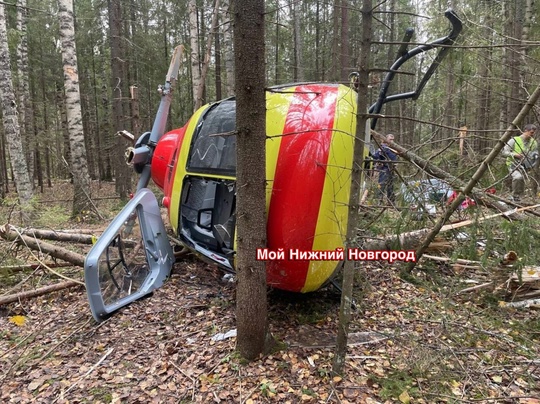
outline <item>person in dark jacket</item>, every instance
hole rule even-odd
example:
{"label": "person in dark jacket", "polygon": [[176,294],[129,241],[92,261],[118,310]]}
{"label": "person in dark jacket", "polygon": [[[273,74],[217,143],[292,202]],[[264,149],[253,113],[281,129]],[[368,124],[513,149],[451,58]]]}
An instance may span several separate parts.
{"label": "person in dark jacket", "polygon": [[378,181],[379,186],[378,193],[378,199],[384,203],[385,199],[393,205],[395,203],[394,182],[395,173],[394,164],[398,159],[397,153],[389,147],[388,143],[394,140],[394,134],[388,134],[378,150],[373,155],[374,160],[377,162],[375,167],[379,174]]}

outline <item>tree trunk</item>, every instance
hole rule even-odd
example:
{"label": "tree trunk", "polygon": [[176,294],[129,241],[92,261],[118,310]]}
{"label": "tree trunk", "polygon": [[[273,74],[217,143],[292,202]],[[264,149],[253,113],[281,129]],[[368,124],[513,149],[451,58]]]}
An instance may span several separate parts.
{"label": "tree trunk", "polygon": [[[122,43],[122,13],[121,0],[108,0],[109,14],[109,18],[111,54],[111,85],[113,97],[112,110],[112,117],[115,133],[125,129],[124,99],[127,99],[127,82],[123,64],[124,58]],[[116,144],[115,154],[113,158],[115,165],[115,181],[117,194],[123,199],[127,199],[131,186],[131,172],[124,158],[124,152],[126,144],[122,137],[116,136],[115,142]]]}
{"label": "tree trunk", "polygon": [[60,32],[64,77],[64,90],[71,157],[71,171],[73,178],[74,193],[72,214],[74,217],[82,213],[88,206],[90,189],[89,188],[90,181],[88,170],[85,142],[82,120],[82,115],[75,39],[73,11],[73,5],[72,0],[58,0],[58,7],[59,5],[58,15],[60,23]]}
{"label": "tree trunk", "polygon": [[294,51],[294,75],[293,80],[302,82],[305,81],[304,74],[303,47],[301,31],[300,10],[300,2],[291,2],[290,4],[291,14],[293,18]]}
{"label": "tree trunk", "polygon": [[132,132],[137,140],[141,133],[140,113],[139,100],[138,92],[139,93],[137,86],[130,86],[131,109],[132,113],[132,118],[131,116],[132,124]]}
{"label": "tree trunk", "polygon": [[[483,60],[479,67],[479,74],[480,78],[485,78],[482,82],[482,86],[478,89],[476,113],[476,129],[482,131],[489,129],[491,121],[490,118],[491,94],[491,81],[488,76],[491,70],[493,50],[488,48],[479,51]],[[475,149],[482,156],[486,155],[492,147],[492,145],[488,135],[481,134],[476,140]],[[489,13],[486,17],[485,37],[488,39],[493,29]],[[468,148],[466,147],[469,142],[465,141],[464,148],[464,154],[467,155]]]}
{"label": "tree trunk", "polygon": [[47,242],[39,241],[33,237],[22,235],[13,227],[9,225],[0,226],[0,237],[26,247],[44,254],[48,254],[53,257],[61,259],[80,267],[84,267],[85,256]]}
{"label": "tree trunk", "polygon": [[218,30],[214,33],[215,43],[215,79],[216,97],[217,101],[222,99],[222,79],[221,74],[222,76],[221,69],[221,45],[220,34]]}
{"label": "tree trunk", "polygon": [[28,291],[16,293],[16,294],[4,296],[0,297],[0,305],[19,301],[28,298],[35,297],[61,290],[78,286],[80,287],[81,283],[73,281],[66,281],[55,284],[46,286],[36,289]]}
{"label": "tree trunk", "polygon": [[265,351],[268,339],[266,272],[265,261],[256,261],[256,249],[266,247],[266,204],[265,145],[266,141],[265,124],[266,111],[265,92],[264,0],[246,0],[235,2],[234,19],[234,37],[236,77],[236,92],[237,168],[237,253],[236,262],[238,278],[236,311],[238,335],[237,346],[241,355],[247,359],[252,360]]}
{"label": "tree trunk", "polygon": [[234,69],[234,56],[232,34],[231,36],[232,28],[232,16],[230,12],[230,0],[222,0],[223,17],[223,51],[225,68],[226,78],[226,96],[230,96],[234,95],[235,84]]}
{"label": "tree trunk", "polygon": [[29,87],[28,62],[28,47],[27,24],[27,18],[28,10],[26,6],[27,0],[17,0],[17,29],[19,36],[19,40],[17,46],[18,96],[19,106],[19,121],[21,132],[21,138],[26,146],[26,156],[30,180],[33,184],[34,168],[34,151],[36,147],[33,129],[33,122],[31,101]]}
{"label": "tree trunk", "polygon": [[200,55],[199,50],[199,39],[198,23],[196,1],[194,0],[189,0],[188,6],[189,12],[189,20],[190,42],[191,50],[190,54],[191,62],[191,68],[193,92],[193,106],[194,112],[202,103],[202,99],[198,99],[198,90],[201,85]]}
{"label": "tree trunk", "polygon": [[[362,27],[361,48],[359,60],[359,72],[357,106],[357,121],[351,178],[351,188],[349,205],[346,244],[347,248],[354,247],[357,233],[357,228],[360,220],[359,205],[361,185],[363,181],[362,171],[364,155],[366,146],[363,140],[368,121],[367,113],[368,109],[368,92],[371,51],[372,23],[373,16],[372,11],[372,0],[363,0],[362,13]],[[343,271],[343,281],[338,330],[333,368],[334,373],[341,374],[345,363],[350,319],[354,276],[355,271],[358,267],[359,261],[345,260]]]}
{"label": "tree trunk", "polygon": [[275,65],[274,74],[274,84],[276,85],[280,84],[279,79],[280,68],[279,70],[280,62],[280,57],[279,53],[280,45],[280,34],[279,36],[280,30],[279,31],[280,23],[279,19],[280,13],[279,1],[277,1],[276,13],[275,30],[275,48],[274,61]]}
{"label": "tree trunk", "polygon": [[206,46],[206,51],[205,56],[202,67],[201,74],[200,82],[196,92],[195,110],[199,109],[203,103],[203,96],[205,88],[206,79],[210,63],[211,49],[212,40],[214,36],[213,35],[217,30],[218,15],[219,9],[220,0],[215,0],[214,10],[210,30]]}
{"label": "tree trunk", "polygon": [[7,164],[6,163],[6,155],[5,151],[6,149],[5,145],[4,132],[0,133],[0,201],[4,199],[6,194],[8,191]]}
{"label": "tree trunk", "polygon": [[349,41],[349,6],[347,0],[342,0],[341,19],[341,52],[341,74],[340,81],[347,83],[349,74],[353,71],[350,68]]}
{"label": "tree trunk", "polygon": [[23,208],[30,208],[30,201],[33,195],[33,189],[30,179],[26,161],[24,154],[20,132],[20,128],[17,115],[17,110],[10,66],[10,59],[6,25],[5,6],[0,3],[0,94],[2,102],[4,131],[9,151],[11,165],[18,194],[19,201]]}
{"label": "tree trunk", "polygon": [[340,0],[334,0],[333,11],[333,44],[331,53],[332,57],[332,69],[330,75],[330,80],[335,81],[339,79],[340,66],[339,65],[339,39],[340,41],[339,32]]}
{"label": "tree trunk", "polygon": [[321,29],[320,24],[321,24],[320,19],[320,0],[317,0],[316,3],[315,26],[315,74],[316,80],[323,80],[322,77],[323,76],[320,71],[319,61],[320,53],[320,49],[322,48],[320,38],[321,37],[320,33]]}

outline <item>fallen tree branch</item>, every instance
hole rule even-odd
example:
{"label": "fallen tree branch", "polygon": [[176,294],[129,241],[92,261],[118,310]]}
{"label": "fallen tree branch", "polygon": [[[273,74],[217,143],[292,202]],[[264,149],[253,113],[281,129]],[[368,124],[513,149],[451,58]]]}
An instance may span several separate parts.
{"label": "fallen tree branch", "polygon": [[36,229],[26,229],[22,230],[17,230],[22,234],[30,236],[36,238],[41,239],[45,239],[54,241],[71,242],[85,244],[92,244],[95,239],[95,236],[86,234],[78,233],[70,233],[52,230]]}
{"label": "fallen tree branch", "polygon": [[51,268],[60,268],[70,266],[73,264],[69,263],[56,263],[50,262],[52,263],[34,263],[30,264],[12,265],[4,266],[0,267],[0,272],[10,272],[14,273],[21,272],[29,270],[33,270],[41,268],[45,266]]}
{"label": "fallen tree branch", "polygon": [[[390,141],[389,146],[398,152],[399,156],[412,163],[428,174],[434,177],[442,180],[446,182],[454,189],[462,191],[466,188],[466,183],[460,179],[452,175],[400,145]],[[473,187],[469,193],[474,200],[483,205],[491,209],[501,212],[509,206],[520,207],[522,206],[496,195],[485,193],[483,190]],[[385,136],[373,131],[371,131],[373,137],[380,142],[386,141]],[[529,211],[530,214],[540,217],[540,212]]]}
{"label": "fallen tree branch", "polygon": [[21,292],[14,294],[0,297],[0,305],[1,305],[18,301],[20,299],[25,299],[39,296],[56,291],[81,285],[81,283],[76,281],[65,281],[57,284],[45,286],[34,290]]}
{"label": "fallen tree branch", "polygon": [[540,307],[540,299],[532,299],[530,300],[526,300],[517,302],[513,302],[505,303],[503,305],[504,307],[523,308],[527,308],[532,306],[539,307]]}
{"label": "fallen tree branch", "polygon": [[[366,250],[388,250],[397,248],[406,249],[416,248],[421,243],[421,239],[429,234],[431,230],[427,228],[391,236],[380,239],[368,239],[362,247]],[[537,204],[520,208],[516,208],[476,219],[470,219],[455,223],[445,225],[440,228],[439,233],[441,233],[475,224],[498,217],[504,216],[509,217],[516,213],[529,210],[540,207],[540,204]],[[420,257],[416,257],[418,262]]]}
{"label": "fallen tree branch", "polygon": [[450,262],[463,265],[466,265],[481,264],[481,262],[472,260],[460,259],[453,260],[452,258],[446,257],[442,257],[425,254],[424,253],[423,258],[424,258],[442,262]]}
{"label": "fallen tree branch", "polygon": [[[471,194],[474,187],[482,177],[489,166],[498,155],[506,143],[513,136],[515,128],[518,128],[525,117],[540,97],[540,86],[538,86],[529,98],[526,103],[486,158],[482,162],[480,166],[474,174],[463,190],[459,192],[457,196],[447,208],[443,216],[438,221],[434,227],[424,240],[416,252],[417,263],[420,258],[426,249],[436,236],[455,210],[461,205],[467,195]],[[407,271],[410,272],[414,269],[416,263],[412,262],[407,266]]]}
{"label": "fallen tree branch", "polygon": [[[71,202],[74,200],[72,199],[57,199],[55,200],[40,200],[36,202],[39,203],[50,203],[67,202]],[[95,201],[103,200],[122,199],[118,196],[110,196],[108,197],[97,197],[91,198]]]}
{"label": "fallen tree branch", "polygon": [[485,283],[464,289],[456,293],[456,295],[458,295],[484,289],[494,286],[494,282],[488,282],[486,283]]}
{"label": "fallen tree branch", "polygon": [[11,225],[0,226],[0,237],[21,245],[25,245],[31,249],[47,254],[53,257],[58,258],[71,263],[77,266],[84,267],[84,256],[69,250],[60,247],[56,245],[40,241],[37,240],[31,237],[19,234]]}

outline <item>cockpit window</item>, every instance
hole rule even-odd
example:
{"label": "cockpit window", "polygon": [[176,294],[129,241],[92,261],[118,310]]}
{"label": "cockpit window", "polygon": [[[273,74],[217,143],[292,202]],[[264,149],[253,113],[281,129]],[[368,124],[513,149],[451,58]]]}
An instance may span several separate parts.
{"label": "cockpit window", "polygon": [[211,107],[202,118],[197,128],[192,142],[188,164],[188,170],[193,172],[214,173],[219,173],[233,175],[236,173],[236,137],[233,133],[235,129],[236,105],[235,100],[229,99],[221,102]]}

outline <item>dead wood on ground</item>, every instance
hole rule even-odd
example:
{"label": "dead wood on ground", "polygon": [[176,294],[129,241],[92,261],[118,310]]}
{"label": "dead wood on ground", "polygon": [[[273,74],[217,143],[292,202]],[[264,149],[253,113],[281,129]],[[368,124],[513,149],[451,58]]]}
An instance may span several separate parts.
{"label": "dead wood on ground", "polygon": [[0,226],[0,237],[18,244],[27,246],[31,249],[71,263],[77,266],[84,267],[84,261],[85,257],[82,255],[58,246],[53,244],[41,241],[29,236],[24,235],[19,232],[11,225]]}
{"label": "dead wood on ground", "polygon": [[46,286],[33,290],[20,292],[18,293],[0,297],[0,305],[14,302],[32,297],[40,296],[49,293],[77,286],[81,286],[81,283],[76,281],[66,281]]}
{"label": "dead wood on ground", "polygon": [[40,239],[45,239],[55,241],[69,242],[85,244],[92,244],[95,239],[95,236],[86,234],[78,233],[70,233],[61,231],[41,229],[19,229],[18,231],[22,234],[26,235]]}

